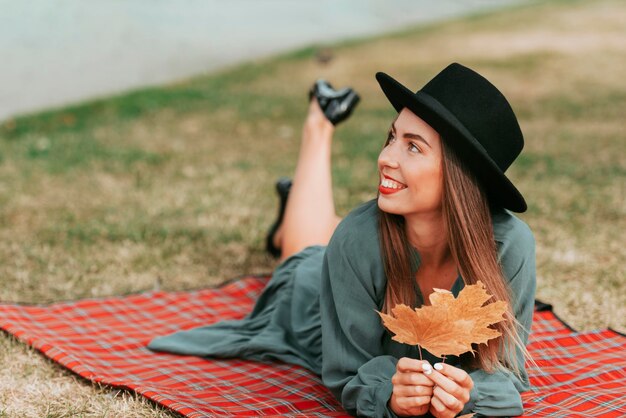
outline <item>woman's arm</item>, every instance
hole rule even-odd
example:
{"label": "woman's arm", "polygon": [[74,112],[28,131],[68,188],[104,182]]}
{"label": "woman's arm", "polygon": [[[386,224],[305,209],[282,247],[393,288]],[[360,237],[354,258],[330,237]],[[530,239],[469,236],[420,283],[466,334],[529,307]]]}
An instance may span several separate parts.
{"label": "woman's arm", "polygon": [[370,202],[356,209],[341,222],[329,243],[324,258],[320,302],[322,330],[322,380],[348,412],[354,415],[377,417],[396,417],[388,404],[392,394],[392,377],[396,372],[397,358],[383,353],[384,330],[377,312],[380,308],[385,283],[381,264],[375,260],[380,257],[375,217],[377,212],[376,202]]}
{"label": "woman's arm", "polygon": [[383,330],[376,312],[378,308],[374,288],[367,282],[370,278],[367,272],[362,271],[363,260],[351,259],[344,245],[332,239],[327,249],[323,267],[321,297],[320,301],[322,324],[322,357],[323,361],[322,376],[323,381],[348,412],[354,415],[377,417],[392,417],[396,415],[387,406],[392,393],[392,385],[391,378],[396,370],[397,358],[382,353]]}

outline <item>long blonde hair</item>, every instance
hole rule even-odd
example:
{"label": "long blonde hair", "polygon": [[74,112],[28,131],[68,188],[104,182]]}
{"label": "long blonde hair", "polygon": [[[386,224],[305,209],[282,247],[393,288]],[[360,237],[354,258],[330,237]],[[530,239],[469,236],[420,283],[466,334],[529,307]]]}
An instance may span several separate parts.
{"label": "long blonde hair", "polygon": [[[516,359],[516,348],[526,358],[530,358],[518,332],[519,324],[512,311],[511,297],[498,260],[490,208],[485,192],[475,177],[451,148],[447,147],[442,137],[443,160],[443,185],[442,208],[449,248],[465,284],[474,284],[479,280],[484,284],[488,292],[493,295],[491,301],[505,301],[509,307],[505,315],[506,320],[492,326],[501,333],[501,337],[475,347],[477,354],[471,362],[473,366],[491,372],[498,368],[504,367],[521,374]],[[400,302],[415,307],[415,278],[413,274],[417,260],[412,260],[412,252],[406,233],[404,216],[379,211],[379,217],[381,252],[387,284],[383,311],[387,313]]]}

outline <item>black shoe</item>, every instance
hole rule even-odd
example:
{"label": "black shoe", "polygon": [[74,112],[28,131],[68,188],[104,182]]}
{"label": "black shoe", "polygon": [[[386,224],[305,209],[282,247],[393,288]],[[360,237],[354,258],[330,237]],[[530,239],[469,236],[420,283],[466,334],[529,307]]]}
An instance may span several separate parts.
{"label": "black shoe", "polygon": [[336,125],[349,117],[360,100],[360,96],[351,88],[347,87],[339,90],[334,90],[328,82],[322,79],[318,79],[309,91],[309,102],[314,95],[318,99],[319,104],[327,119],[334,125]]}
{"label": "black shoe", "polygon": [[276,232],[281,224],[283,219],[288,196],[292,185],[292,180],[288,178],[282,177],[276,183],[276,190],[279,196],[280,204],[278,217],[269,230],[266,237],[266,249],[275,259],[281,256],[281,248],[277,248],[274,244],[274,236]]}

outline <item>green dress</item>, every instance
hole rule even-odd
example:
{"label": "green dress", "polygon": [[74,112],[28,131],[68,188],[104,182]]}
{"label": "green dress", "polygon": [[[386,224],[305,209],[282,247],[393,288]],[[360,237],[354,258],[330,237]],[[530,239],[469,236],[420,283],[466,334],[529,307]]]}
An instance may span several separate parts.
{"label": "green dress", "polygon": [[[392,390],[391,376],[395,373],[397,360],[401,357],[419,358],[418,348],[395,342],[383,327],[376,311],[381,310],[385,293],[386,279],[383,271],[378,236],[378,209],[376,200],[370,200],[352,211],[338,226],[327,247],[317,246],[309,247],[289,258],[278,266],[252,311],[246,318],[236,321],[226,321],[153,339],[148,347],[154,350],[203,356],[244,358],[256,360],[278,360],[301,365],[318,374],[348,412],[354,415],[376,417],[396,417],[388,406]],[[511,290],[514,313],[522,326],[521,337],[526,343],[532,319],[535,291],[535,254],[533,235],[526,224],[505,209],[493,214],[494,231],[500,263]],[[523,413],[520,392],[530,389],[525,371],[520,378],[503,370],[490,374],[481,370],[468,370],[475,384],[463,412],[491,416],[514,416]],[[459,276],[451,289],[456,296],[465,284]],[[422,349],[423,358],[433,363],[441,360]],[[465,368],[462,359],[447,357],[446,362]],[[518,352],[519,370],[524,370],[524,359]],[[422,300],[416,285],[418,300]]]}

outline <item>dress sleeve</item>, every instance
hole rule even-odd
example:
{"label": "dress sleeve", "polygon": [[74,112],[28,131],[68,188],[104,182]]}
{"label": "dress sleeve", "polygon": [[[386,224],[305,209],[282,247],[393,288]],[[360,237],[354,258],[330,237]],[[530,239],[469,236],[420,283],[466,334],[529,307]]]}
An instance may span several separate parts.
{"label": "dress sleeve", "polygon": [[[503,273],[509,284],[514,314],[520,324],[518,331],[523,344],[527,344],[533,316],[536,285],[535,252],[535,243],[531,230],[523,223],[514,233],[509,235],[507,239],[499,243],[499,255]],[[506,370],[500,370],[490,374],[482,370],[475,370],[469,373],[475,383],[470,396],[470,401],[464,408],[463,413],[473,412],[478,416],[517,416],[523,414],[523,407],[520,392],[527,391],[530,387],[523,354],[518,348],[515,359],[521,373],[520,377]]]}
{"label": "dress sleeve", "polygon": [[[378,314],[380,297],[380,274],[366,251],[360,251],[355,239],[349,239],[347,231],[339,231],[340,225],[327,249],[323,265],[320,303],[322,330],[322,356],[323,360],[322,375],[323,381],[350,414],[369,417],[395,417],[388,404],[392,391],[391,378],[395,372],[397,359],[389,355],[384,355],[382,346],[384,331]],[[378,239],[374,236],[367,239]]]}

